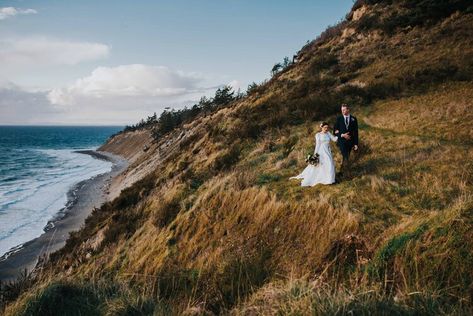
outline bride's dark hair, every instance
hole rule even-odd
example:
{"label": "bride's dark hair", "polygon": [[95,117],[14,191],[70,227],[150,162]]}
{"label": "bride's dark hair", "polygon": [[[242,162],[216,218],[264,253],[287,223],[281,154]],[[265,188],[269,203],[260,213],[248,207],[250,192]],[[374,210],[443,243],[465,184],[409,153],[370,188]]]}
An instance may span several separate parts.
{"label": "bride's dark hair", "polygon": [[327,126],[330,125],[328,123],[324,121],[324,123],[323,121],[320,125],[320,128],[324,128],[322,127]]}

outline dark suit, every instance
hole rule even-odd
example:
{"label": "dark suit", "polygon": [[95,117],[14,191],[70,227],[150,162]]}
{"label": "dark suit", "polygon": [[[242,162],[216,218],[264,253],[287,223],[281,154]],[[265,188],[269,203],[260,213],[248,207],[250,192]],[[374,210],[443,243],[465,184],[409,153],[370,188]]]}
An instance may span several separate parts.
{"label": "dark suit", "polygon": [[[336,122],[334,126],[334,135],[339,137],[337,143],[339,147],[343,157],[344,163],[347,162],[351,151],[354,145],[358,145],[358,124],[357,120],[354,116],[350,115],[348,127],[346,125],[345,119],[343,115],[337,117]],[[341,134],[344,134],[348,132],[351,140],[347,140],[341,137]],[[335,132],[338,131],[338,133]]]}

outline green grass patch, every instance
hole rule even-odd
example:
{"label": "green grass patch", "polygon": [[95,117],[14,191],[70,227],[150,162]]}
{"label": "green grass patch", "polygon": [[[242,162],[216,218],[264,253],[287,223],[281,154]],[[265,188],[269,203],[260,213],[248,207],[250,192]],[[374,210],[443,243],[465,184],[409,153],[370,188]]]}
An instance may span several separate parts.
{"label": "green grass patch", "polygon": [[263,174],[259,176],[256,181],[256,184],[261,186],[269,183],[279,181],[281,178],[281,176],[277,174]]}
{"label": "green grass patch", "polygon": [[401,178],[401,173],[399,172],[393,171],[395,172],[391,172],[384,175],[383,176],[386,180],[395,181],[399,181]]}
{"label": "green grass patch", "polygon": [[399,251],[403,249],[410,240],[416,240],[427,230],[428,226],[424,224],[420,226],[414,231],[409,233],[405,233],[395,237],[388,241],[388,243],[380,250],[376,256],[379,261],[385,262],[393,258]]}
{"label": "green grass patch", "polygon": [[248,162],[247,165],[249,167],[256,167],[262,164],[267,160],[268,156],[269,155],[264,154],[262,155],[260,155],[253,159]]}
{"label": "green grass patch", "polygon": [[367,266],[367,270],[370,275],[378,279],[382,280],[387,272],[390,268],[394,259],[406,246],[409,242],[414,240],[418,240],[429,227],[425,224],[421,224],[415,231],[411,232],[404,233],[400,235],[396,236],[391,239],[376,253],[372,262]]}

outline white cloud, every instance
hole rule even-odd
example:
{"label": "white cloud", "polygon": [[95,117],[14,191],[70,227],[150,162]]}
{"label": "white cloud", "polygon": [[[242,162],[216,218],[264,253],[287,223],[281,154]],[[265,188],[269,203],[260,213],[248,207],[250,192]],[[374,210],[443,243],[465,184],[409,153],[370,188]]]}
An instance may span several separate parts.
{"label": "white cloud", "polygon": [[233,80],[227,84],[232,87],[235,92],[236,92],[241,89],[241,85],[240,81],[236,80]]}
{"label": "white cloud", "polygon": [[0,68],[19,69],[17,68],[42,67],[52,65],[74,65],[82,62],[95,60],[109,56],[110,49],[106,44],[96,43],[67,41],[45,37],[28,37],[30,38],[8,39],[0,39]]}
{"label": "white cloud", "polygon": [[203,94],[208,89],[198,87],[198,85],[204,78],[194,73],[185,73],[181,71],[176,71],[164,66],[154,66],[139,64],[133,64],[114,67],[98,67],[89,76],[79,79],[70,86],[54,89],[47,95],[52,104],[67,105],[71,105],[82,99],[93,99],[134,98],[147,97],[156,100],[165,100],[174,99],[195,94]]}
{"label": "white cloud", "polygon": [[30,91],[10,82],[0,82],[0,124],[34,124],[44,122],[62,110],[51,105],[47,98],[45,91]]}
{"label": "white cloud", "polygon": [[23,9],[11,7],[1,7],[0,10],[0,20],[2,20],[18,15],[24,15],[33,14],[37,14],[37,11],[33,9]]}
{"label": "white cloud", "polygon": [[[198,101],[202,95],[212,96],[217,88],[223,86],[207,76],[192,73],[173,70],[167,67],[135,64],[112,67],[98,67],[88,76],[79,79],[71,85],[48,90],[35,88],[27,88],[7,81],[2,83],[0,78],[0,124],[63,124],[94,125],[109,124],[120,125],[133,124],[155,112],[159,115],[165,107],[180,108],[191,105]],[[232,86],[237,86],[235,81]]]}

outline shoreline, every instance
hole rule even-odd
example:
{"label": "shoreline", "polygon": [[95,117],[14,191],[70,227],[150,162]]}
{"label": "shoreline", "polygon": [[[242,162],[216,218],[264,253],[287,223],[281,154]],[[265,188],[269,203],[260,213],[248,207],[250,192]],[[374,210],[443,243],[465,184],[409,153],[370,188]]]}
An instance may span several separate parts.
{"label": "shoreline", "polygon": [[91,150],[78,150],[77,153],[86,154],[98,159],[108,161],[112,163],[111,171],[96,176],[86,180],[81,181],[70,188],[67,194],[67,203],[47,224],[43,229],[43,233],[38,237],[25,243],[15,247],[0,257],[0,281],[15,281],[26,269],[29,273],[34,269],[41,258],[53,252],[58,250],[64,246],[70,232],[80,229],[83,224],[94,208],[97,208],[110,199],[108,190],[113,179],[123,172],[127,168],[128,164],[127,160],[121,157],[108,152]]}

